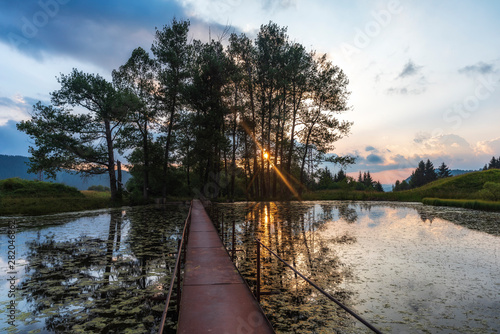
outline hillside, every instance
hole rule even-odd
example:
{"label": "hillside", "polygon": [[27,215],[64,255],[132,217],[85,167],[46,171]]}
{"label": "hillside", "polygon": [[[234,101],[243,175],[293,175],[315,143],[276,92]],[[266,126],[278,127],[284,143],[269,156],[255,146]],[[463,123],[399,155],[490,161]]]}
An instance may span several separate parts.
{"label": "hillside", "polygon": [[[29,159],[28,157],[18,156],[0,155],[0,180],[17,177],[26,180],[36,180],[38,176],[36,174],[28,173],[28,165]],[[76,188],[79,190],[85,190],[94,185],[109,186],[109,179],[107,175],[96,175],[88,177],[82,177],[79,175],[72,174],[68,172],[58,172],[55,180],[50,179],[45,181],[60,183]],[[123,171],[122,173],[123,183],[125,184],[131,177],[130,173]]]}
{"label": "hillside", "polygon": [[110,195],[106,192],[78,191],[76,188],[67,186],[59,183],[25,180],[18,178],[9,178],[11,179],[0,180],[0,216],[13,215],[39,215],[97,209],[109,207],[115,204],[110,201]]}
{"label": "hillside", "polygon": [[397,192],[394,194],[398,194],[402,196],[411,195],[410,197],[420,198],[420,200],[426,197],[449,199],[481,199],[479,192],[482,190],[485,183],[490,182],[500,183],[500,169],[493,169],[491,170],[472,172],[435,181],[418,188],[406,191]]}

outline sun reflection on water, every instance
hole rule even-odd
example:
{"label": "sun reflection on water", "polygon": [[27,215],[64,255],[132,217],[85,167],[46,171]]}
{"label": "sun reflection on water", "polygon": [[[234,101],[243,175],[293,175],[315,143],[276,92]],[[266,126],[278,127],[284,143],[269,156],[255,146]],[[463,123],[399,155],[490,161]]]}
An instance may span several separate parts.
{"label": "sun reflection on water", "polygon": [[[435,332],[467,332],[488,333],[499,328],[500,288],[500,214],[431,207],[415,204],[331,202],[295,202],[243,203],[218,206],[238,222],[238,243],[245,251],[235,262],[251,287],[255,287],[255,237],[260,238],[262,242],[293,266],[373,323],[384,332],[395,333],[428,331]],[[299,333],[333,331],[348,333],[361,333],[364,328],[314,292],[309,286],[268,254],[262,253],[262,291],[274,292],[262,298],[262,305],[278,333]]]}

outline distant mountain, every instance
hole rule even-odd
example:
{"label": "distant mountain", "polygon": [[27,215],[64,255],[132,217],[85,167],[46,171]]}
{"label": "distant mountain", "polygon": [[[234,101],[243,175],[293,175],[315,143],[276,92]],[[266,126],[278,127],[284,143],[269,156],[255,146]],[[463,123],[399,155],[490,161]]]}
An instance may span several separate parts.
{"label": "distant mountain", "polygon": [[[29,159],[28,157],[18,156],[0,155],[0,180],[15,177],[28,180],[34,180],[38,179],[38,175],[30,173],[28,173],[28,165]],[[94,185],[100,185],[109,187],[109,178],[107,174],[90,176],[88,177],[82,177],[79,175],[75,175],[68,172],[57,172],[55,180],[49,179],[44,181],[61,183],[66,185],[75,187],[80,190],[85,190]],[[122,178],[124,185],[131,177],[130,172],[122,171]]]}

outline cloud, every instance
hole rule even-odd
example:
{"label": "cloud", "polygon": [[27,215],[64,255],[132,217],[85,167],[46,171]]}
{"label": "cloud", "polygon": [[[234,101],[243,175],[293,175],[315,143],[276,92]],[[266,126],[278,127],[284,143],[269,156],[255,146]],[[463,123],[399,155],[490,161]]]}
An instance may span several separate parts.
{"label": "cloud", "polygon": [[484,155],[488,155],[495,156],[500,155],[500,137],[495,139],[485,141],[481,141],[477,143],[474,149],[475,149],[476,154]]}
{"label": "cloud", "polygon": [[371,154],[366,157],[366,161],[371,164],[383,164],[384,162],[384,158],[379,155],[373,154]]}
{"label": "cloud", "polygon": [[386,90],[387,94],[391,95],[395,94],[404,95],[418,95],[424,93],[427,89],[428,81],[425,75],[420,74],[421,70],[424,66],[419,66],[414,63],[410,58],[396,78],[397,79],[405,79],[403,84],[398,83],[396,87],[391,87]]}
{"label": "cloud", "polygon": [[[43,1],[29,0],[25,1],[1,1],[0,6],[0,40],[25,53],[41,61],[48,54],[59,54],[68,55],[78,59],[91,62],[107,68],[117,68],[135,47],[142,46],[149,50],[153,37],[155,25],[159,28],[170,22],[173,17],[181,18],[185,16],[183,7],[174,1],[151,0],[147,1],[119,0],[101,1],[97,0],[79,1],[70,1],[65,4],[60,4],[56,1]],[[52,4],[47,6],[42,4]]]}
{"label": "cloud", "polygon": [[295,8],[297,4],[297,0],[262,0],[263,8],[263,9],[268,10],[285,10],[289,8]]}
{"label": "cloud", "polygon": [[423,66],[418,66],[410,59],[404,67],[402,71],[398,76],[398,78],[403,78],[416,75],[420,70],[422,67]]}
{"label": "cloud", "polygon": [[494,64],[482,62],[482,61],[473,65],[465,66],[457,71],[461,74],[471,75],[476,74],[481,74],[483,75],[497,72],[495,68]]}
{"label": "cloud", "polygon": [[32,110],[32,106],[37,102],[37,100],[29,97],[24,97],[19,95],[12,98],[6,97],[0,97],[0,126],[4,125],[10,120],[19,121],[31,118],[30,117],[30,111]]}
{"label": "cloud", "polygon": [[28,146],[30,145],[30,141],[29,137],[24,133],[17,130],[15,121],[10,121],[0,127],[0,154],[11,155],[15,155],[28,156]]}
{"label": "cloud", "polygon": [[391,95],[395,94],[406,95],[418,95],[426,92],[426,87],[416,87],[404,86],[402,87],[392,87],[387,89],[387,94]]}
{"label": "cloud", "polygon": [[377,149],[372,146],[367,146],[365,149],[365,151],[377,151],[375,150]]}

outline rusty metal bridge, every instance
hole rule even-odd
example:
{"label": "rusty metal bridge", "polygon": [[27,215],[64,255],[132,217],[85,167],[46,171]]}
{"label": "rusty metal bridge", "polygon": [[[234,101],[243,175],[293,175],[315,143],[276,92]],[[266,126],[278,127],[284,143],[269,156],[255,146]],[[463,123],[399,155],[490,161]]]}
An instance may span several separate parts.
{"label": "rusty metal bridge", "polygon": [[[175,270],[171,282],[158,334],[162,334],[171,297],[173,293],[175,282],[177,282],[177,302],[178,318],[177,333],[219,333],[223,334],[236,333],[274,333],[272,326],[260,306],[260,247],[264,248],[275,257],[322,294],[347,312],[375,333],[380,334],[379,330],[298,271],[257,239],[257,283],[255,297],[233,263],[235,248],[235,230],[233,221],[232,257],[223,245],[224,233],[221,240],[215,227],[200,200],[193,200],[184,227],[178,250]],[[185,263],[181,290],[181,263],[184,255]],[[224,222],[222,218],[222,230],[224,230]]]}
{"label": "rusty metal bridge", "polygon": [[[178,259],[181,259],[181,251],[184,247],[186,256],[185,262],[183,285],[181,297],[177,333],[266,333],[274,333],[272,327],[255,298],[235,267],[221,241],[214,226],[200,201],[193,200],[189,216],[182,241],[186,236],[189,242],[179,249]],[[166,314],[165,310],[160,330],[162,332]]]}

